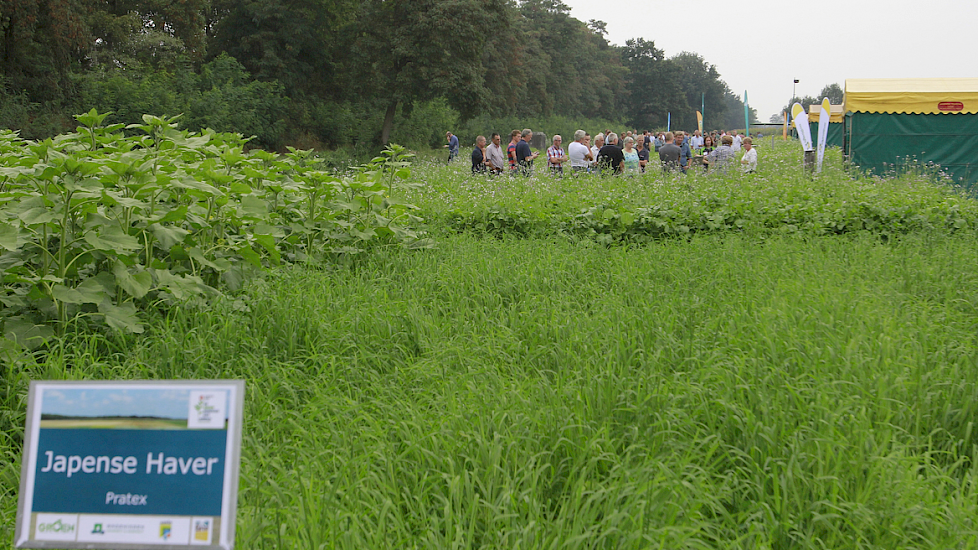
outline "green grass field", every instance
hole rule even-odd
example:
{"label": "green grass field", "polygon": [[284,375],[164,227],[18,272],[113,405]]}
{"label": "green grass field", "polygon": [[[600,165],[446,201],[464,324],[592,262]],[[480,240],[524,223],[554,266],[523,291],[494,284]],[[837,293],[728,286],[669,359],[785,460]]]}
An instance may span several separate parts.
{"label": "green grass field", "polygon": [[[792,151],[781,151],[750,188],[744,178],[595,182],[496,180],[498,198],[474,190],[488,183],[465,177],[466,167],[419,166],[412,195],[438,247],[419,251],[378,248],[361,258],[326,268],[282,267],[249,284],[243,294],[204,310],[177,308],[158,318],[139,337],[74,331],[45,351],[6,364],[0,391],[0,538],[13,538],[28,379],[243,378],[248,382],[237,531],[239,548],[676,549],[961,549],[978,547],[978,257],[972,215],[956,214],[965,224],[946,224],[948,212],[977,212],[974,201],[944,192],[924,181],[854,182],[836,168],[813,184],[791,165]],[[639,243],[612,230],[587,235],[560,224],[585,209],[607,204],[617,214],[687,198],[712,210],[741,203],[745,224],[659,234]],[[808,218],[854,196],[874,207],[909,210],[899,219],[924,216],[919,225],[824,231],[803,222],[771,225],[757,220],[772,204],[798,205]],[[496,231],[454,219],[494,207],[525,212],[529,231],[500,224]]]}

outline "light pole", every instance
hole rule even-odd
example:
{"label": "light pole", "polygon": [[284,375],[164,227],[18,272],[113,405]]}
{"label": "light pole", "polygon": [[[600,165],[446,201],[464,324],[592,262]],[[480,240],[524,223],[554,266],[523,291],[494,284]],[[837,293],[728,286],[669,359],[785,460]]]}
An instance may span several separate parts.
{"label": "light pole", "polygon": [[792,104],[796,97],[796,86],[799,82],[799,79],[793,79],[793,90],[792,97],[788,105],[788,110],[786,116],[790,127],[791,122],[791,118]]}

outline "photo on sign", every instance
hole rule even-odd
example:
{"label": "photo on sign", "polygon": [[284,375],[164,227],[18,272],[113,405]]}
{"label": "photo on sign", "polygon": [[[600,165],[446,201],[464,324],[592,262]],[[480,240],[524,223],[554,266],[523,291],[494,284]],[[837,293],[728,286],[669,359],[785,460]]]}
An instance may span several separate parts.
{"label": "photo on sign", "polygon": [[[147,430],[226,429],[228,420],[227,392],[222,390],[206,390],[88,389],[59,389],[45,389],[43,395],[40,427],[55,429],[114,429]],[[138,414],[132,412],[138,403]]]}

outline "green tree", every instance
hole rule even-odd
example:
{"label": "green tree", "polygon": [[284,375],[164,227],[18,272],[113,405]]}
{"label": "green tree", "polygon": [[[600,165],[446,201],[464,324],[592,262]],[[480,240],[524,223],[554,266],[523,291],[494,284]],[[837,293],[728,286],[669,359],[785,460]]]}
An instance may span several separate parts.
{"label": "green tree", "polygon": [[[723,129],[730,129],[743,128],[745,123],[744,112],[744,105],[742,97],[728,90],[724,96],[726,110],[726,114],[722,123]],[[751,123],[759,122],[757,115],[756,109],[749,108],[749,117]]]}
{"label": "green tree", "polygon": [[215,58],[223,52],[235,58],[258,80],[277,81],[284,85],[287,94],[295,98],[311,97],[319,99],[342,97],[346,80],[340,77],[339,59],[347,57],[349,52],[342,50],[342,44],[350,38],[342,32],[353,23],[356,3],[352,0],[214,0],[209,21],[205,27],[211,34],[208,56]]}
{"label": "green tree", "polygon": [[[534,82],[527,91],[542,100],[541,108],[528,114],[580,116],[611,118],[615,116],[616,99],[623,83],[624,72],[618,52],[608,44],[604,36],[604,23],[595,20],[588,24],[570,16],[569,7],[559,0],[521,0],[520,11],[523,17],[523,35],[538,53],[528,52],[531,58],[539,61],[542,70],[530,75],[542,82]],[[532,97],[527,103],[533,104]]]}
{"label": "green tree", "polygon": [[681,67],[664,57],[664,52],[655,47],[654,42],[639,38],[627,40],[625,46],[620,49],[622,63],[628,72],[625,77],[625,95],[621,98],[622,110],[629,124],[642,129],[648,129],[666,126],[669,113],[678,113],[689,109],[689,103],[679,84],[680,80]]}
{"label": "green tree", "polygon": [[70,70],[84,60],[91,43],[90,34],[85,21],[89,3],[79,0],[0,0],[0,77],[4,77],[7,87],[14,93],[26,91],[31,101],[60,104],[71,96]]}
{"label": "green tree", "polygon": [[844,91],[836,82],[825,86],[819,94],[819,98],[828,98],[832,104],[841,105],[844,101]]}
{"label": "green tree", "polygon": [[375,99],[380,106],[386,109],[380,137],[382,143],[388,142],[399,105],[442,97],[465,118],[473,116],[487,103],[488,95],[484,80],[483,47],[494,23],[499,23],[504,5],[498,0],[367,0],[361,3],[357,26],[358,36],[352,47],[352,59],[359,76],[354,83],[361,96]]}
{"label": "green tree", "polygon": [[[729,90],[726,84],[721,80],[720,75],[715,66],[706,62],[699,54],[684,51],[669,59],[680,68],[678,82],[687,100],[688,108],[673,113],[673,126],[684,129],[693,129],[697,127],[695,111],[700,110],[702,101],[705,96],[704,128],[717,128],[727,122],[729,104],[725,97]],[[743,106],[741,102],[741,117]]]}

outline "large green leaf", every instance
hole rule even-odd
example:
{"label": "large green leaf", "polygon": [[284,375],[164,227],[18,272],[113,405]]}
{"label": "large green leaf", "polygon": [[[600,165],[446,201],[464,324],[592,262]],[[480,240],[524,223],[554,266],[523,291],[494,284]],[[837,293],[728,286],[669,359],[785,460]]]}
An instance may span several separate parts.
{"label": "large green leaf", "polygon": [[116,283],[126,292],[135,298],[141,298],[147,294],[152,287],[153,279],[151,274],[146,271],[142,271],[134,273],[130,273],[127,267],[121,262],[117,260],[113,264],[113,273],[116,278]]}
{"label": "large green leaf", "polygon": [[9,251],[14,251],[19,249],[23,244],[27,242],[27,238],[21,233],[18,227],[0,221],[0,247]]}
{"label": "large green leaf", "polygon": [[103,227],[101,232],[89,231],[85,232],[84,239],[89,245],[98,250],[111,251],[122,254],[136,250],[140,248],[140,243],[136,238],[124,232],[116,225]]}
{"label": "large green leaf", "polygon": [[238,252],[244,260],[253,265],[257,267],[261,267],[261,262],[260,257],[257,252],[254,251],[249,244],[246,243],[238,249]]}
{"label": "large green leaf", "polygon": [[17,217],[27,225],[44,224],[58,219],[59,216],[56,214],[52,208],[44,207],[36,207],[23,211]]}
{"label": "large green leaf", "polygon": [[109,326],[118,330],[135,333],[143,333],[144,329],[138,318],[138,313],[135,307],[131,302],[127,302],[120,305],[115,305],[106,300],[98,305],[99,312],[103,315],[106,322]]}
{"label": "large green leaf", "polygon": [[203,294],[204,288],[199,278],[176,275],[170,271],[165,269],[153,270],[153,272],[158,282],[159,288],[168,291],[175,299],[182,301]]}
{"label": "large green leaf", "polygon": [[274,238],[270,235],[254,235],[254,239],[268,252],[274,264],[277,265],[280,263],[281,257]]}
{"label": "large green leaf", "polygon": [[178,207],[168,211],[161,217],[150,222],[155,223],[170,223],[179,221],[183,221],[186,217],[189,208],[185,205],[182,205]]}
{"label": "large green leaf", "polygon": [[163,247],[168,249],[182,242],[191,232],[178,227],[155,224],[150,226],[150,230]]}
{"label": "large green leaf", "polygon": [[28,349],[34,349],[39,347],[55,334],[53,330],[49,325],[37,324],[31,320],[20,316],[7,318],[4,324],[4,337]]}
{"label": "large green leaf", "polygon": [[250,218],[262,220],[267,216],[268,205],[267,201],[259,197],[251,195],[246,195],[241,198],[241,213],[243,218]]}
{"label": "large green leaf", "polygon": [[106,292],[100,288],[93,285],[79,286],[75,288],[70,288],[61,284],[57,284],[52,287],[52,295],[55,299],[65,303],[78,304],[82,304],[89,303],[98,304],[105,300],[108,296]]}

